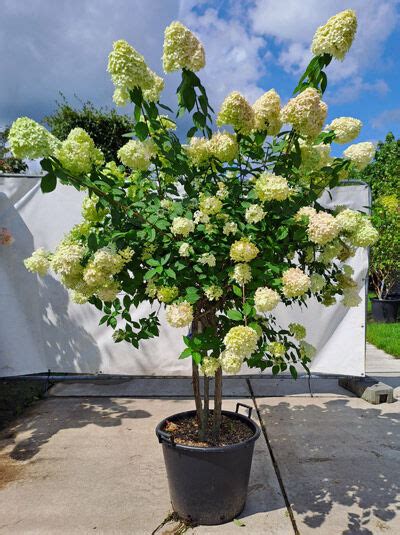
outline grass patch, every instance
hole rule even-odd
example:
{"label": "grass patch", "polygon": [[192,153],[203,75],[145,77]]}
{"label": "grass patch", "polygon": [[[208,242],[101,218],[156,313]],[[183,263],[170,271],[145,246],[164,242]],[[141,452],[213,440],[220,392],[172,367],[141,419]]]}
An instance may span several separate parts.
{"label": "grass patch", "polygon": [[397,358],[400,358],[400,323],[382,323],[368,322],[366,336],[368,342],[372,344]]}
{"label": "grass patch", "polygon": [[400,323],[378,323],[373,321],[371,317],[371,298],[375,298],[376,296],[374,292],[369,292],[368,297],[367,309],[368,315],[368,320],[366,333],[366,337],[368,342],[383,350],[387,353],[397,358],[400,358]]}

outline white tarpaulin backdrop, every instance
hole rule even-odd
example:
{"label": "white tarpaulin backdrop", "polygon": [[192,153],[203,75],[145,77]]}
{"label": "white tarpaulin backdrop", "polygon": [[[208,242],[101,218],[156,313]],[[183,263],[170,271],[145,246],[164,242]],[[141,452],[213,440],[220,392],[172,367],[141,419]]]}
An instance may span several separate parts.
{"label": "white tarpaulin backdrop", "polygon": [[[181,360],[176,359],[183,347],[181,336],[186,331],[169,328],[162,319],[160,338],[147,340],[138,351],[124,342],[115,345],[111,337],[112,330],[98,324],[101,313],[90,305],[75,305],[69,300],[67,292],[59,282],[49,275],[41,279],[25,270],[23,259],[31,255],[33,250],[40,247],[52,250],[65,233],[80,220],[80,205],[83,194],[72,188],[58,185],[56,191],[46,195],[41,194],[38,179],[10,178],[0,176],[0,227],[8,227],[16,240],[10,247],[0,246],[0,377],[51,371],[56,372],[95,373],[142,375],[187,375],[191,372],[189,359]],[[340,304],[326,308],[313,299],[303,311],[298,306],[278,308],[277,320],[284,326],[293,321],[299,321],[307,327],[307,340],[318,348],[311,370],[317,373],[362,376],[365,372],[365,280],[368,262],[367,250],[359,250],[351,262],[359,285],[362,302],[357,308],[346,309]],[[364,211],[369,204],[369,191],[365,185],[350,185],[332,190],[332,199],[325,193],[321,202],[327,206],[344,205]],[[149,306],[143,304],[136,312],[137,317],[145,316]],[[259,372],[243,368],[243,373]]]}

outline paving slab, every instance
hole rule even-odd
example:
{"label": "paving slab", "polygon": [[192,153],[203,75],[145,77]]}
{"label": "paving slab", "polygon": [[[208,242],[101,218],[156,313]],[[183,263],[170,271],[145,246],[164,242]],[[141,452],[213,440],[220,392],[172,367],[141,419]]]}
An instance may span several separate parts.
{"label": "paving slab", "polygon": [[[127,397],[144,398],[174,398],[192,399],[193,393],[192,389],[191,378],[187,377],[128,377],[126,378],[118,378],[108,379],[96,378],[92,380],[70,381],[64,381],[56,383],[51,389],[50,396],[59,397],[119,397],[123,398]],[[241,377],[228,377],[224,379],[224,397],[240,398],[250,397],[249,390],[245,378]]]}
{"label": "paving slab", "polygon": [[396,374],[400,377],[400,359],[395,358],[387,353],[371,344],[367,343],[366,348],[366,371],[368,375],[383,374]]}
{"label": "paving slab", "polygon": [[[16,535],[68,535],[96,533],[109,534],[150,535],[171,512],[161,448],[154,433],[155,425],[165,416],[192,408],[194,402],[185,400],[90,397],[86,398],[65,398],[51,397],[29,408],[22,417],[0,434],[0,533]],[[232,523],[216,527],[197,527],[186,532],[200,534],[230,534],[234,533],[255,534],[290,535],[293,531],[263,436],[257,442],[251,476],[247,505],[241,516],[244,527],[240,528]],[[173,533],[167,525],[157,531],[157,535]],[[225,400],[224,408],[234,409],[234,400]]]}
{"label": "paving slab", "polygon": [[373,406],[358,398],[341,399],[287,397],[258,399],[257,403],[265,425],[274,456],[277,461],[287,495],[293,511],[299,532],[303,535],[313,534],[336,535],[356,535],[400,534],[400,402]]}
{"label": "paving slab", "polygon": [[277,378],[258,376],[250,379],[251,387],[255,397],[283,397],[287,396],[312,397],[338,397],[345,398],[349,397],[350,393],[338,385],[338,378],[322,377],[311,376],[310,380],[302,377],[295,380],[290,376],[282,376]]}

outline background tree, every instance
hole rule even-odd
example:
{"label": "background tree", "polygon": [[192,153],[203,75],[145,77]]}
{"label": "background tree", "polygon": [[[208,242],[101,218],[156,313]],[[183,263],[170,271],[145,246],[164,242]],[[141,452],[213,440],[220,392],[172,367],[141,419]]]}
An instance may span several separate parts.
{"label": "background tree", "polygon": [[90,101],[83,103],[80,108],[74,108],[62,94],[62,101],[57,103],[57,107],[54,113],[44,118],[44,121],[49,127],[54,136],[61,140],[65,140],[72,129],[78,127],[84,129],[91,137],[94,141],[96,145],[103,153],[106,161],[117,161],[117,152],[126,142],[125,134],[133,129],[133,123],[127,115],[120,115],[113,109],[110,110],[102,108],[97,109]]}
{"label": "background tree", "polygon": [[8,136],[10,127],[6,126],[4,130],[0,131],[0,172],[7,173],[21,173],[26,171],[28,167],[26,163],[22,160],[13,156],[9,151],[7,144]]}
{"label": "background tree", "polygon": [[372,193],[372,218],[374,226],[379,230],[379,241],[371,248],[370,267],[371,282],[379,299],[385,299],[395,285],[400,273],[400,205],[398,196],[400,189],[400,140],[396,140],[392,132],[386,135],[385,141],[378,142],[377,149],[374,160],[362,171],[354,173],[354,177],[364,181],[370,185]]}

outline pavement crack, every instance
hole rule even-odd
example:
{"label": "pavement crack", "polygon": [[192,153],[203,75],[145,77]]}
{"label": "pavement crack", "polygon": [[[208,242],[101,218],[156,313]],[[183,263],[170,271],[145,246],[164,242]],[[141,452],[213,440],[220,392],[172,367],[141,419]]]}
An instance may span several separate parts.
{"label": "pavement crack", "polygon": [[277,461],[273,452],[272,447],[269,440],[266,427],[261,417],[260,411],[255,397],[253,389],[251,384],[250,379],[247,378],[246,380],[249,391],[258,416],[259,421],[262,432],[265,439],[266,443],[271,459],[274,469],[279,485],[286,507],[295,535],[301,535],[296,522],[294,515],[284,484]]}

